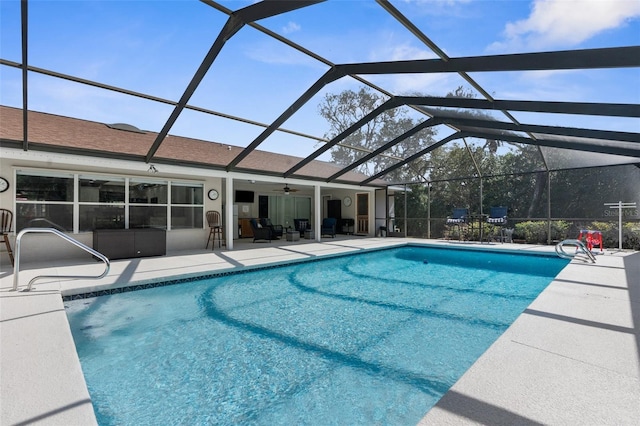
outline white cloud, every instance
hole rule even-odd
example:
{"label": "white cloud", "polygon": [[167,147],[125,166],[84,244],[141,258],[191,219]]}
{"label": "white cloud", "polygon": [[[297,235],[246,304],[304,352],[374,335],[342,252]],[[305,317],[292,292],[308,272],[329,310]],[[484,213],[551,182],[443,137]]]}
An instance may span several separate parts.
{"label": "white cloud", "polygon": [[504,41],[493,43],[488,50],[493,51],[535,50],[546,48],[575,46],[599,33],[625,25],[630,20],[640,18],[640,1],[636,0],[534,0],[530,16],[526,19],[507,23],[504,32]]}
{"label": "white cloud", "polygon": [[[437,58],[436,54],[429,49],[423,46],[415,46],[414,40],[403,41],[398,39],[398,34],[391,32],[380,34],[380,36],[368,56],[368,60],[372,62],[401,61],[405,61],[429,59]],[[438,90],[434,88],[445,87],[450,76],[446,74],[435,74],[427,73],[425,74],[406,74],[372,75],[365,76],[366,79],[387,89],[394,93],[427,93],[432,94]]]}
{"label": "white cloud", "polygon": [[436,55],[429,49],[423,46],[415,46],[414,40],[398,40],[397,34],[391,32],[381,34],[372,45],[368,60],[373,62],[382,61],[393,61],[414,60],[436,58]]}
{"label": "white cloud", "polygon": [[299,31],[301,28],[299,24],[289,21],[286,26],[282,28],[282,30],[284,34],[288,34]]}
{"label": "white cloud", "polygon": [[418,93],[425,94],[432,96],[445,96],[447,92],[460,85],[460,81],[456,74],[432,74],[401,74],[381,75],[367,76],[368,80],[375,84],[385,88],[394,94],[411,95]]}
{"label": "white cloud", "polygon": [[416,60],[428,58],[436,58],[435,54],[431,51],[427,49],[420,48],[406,44],[402,45],[393,46],[388,52],[390,60],[394,61],[411,60]]}

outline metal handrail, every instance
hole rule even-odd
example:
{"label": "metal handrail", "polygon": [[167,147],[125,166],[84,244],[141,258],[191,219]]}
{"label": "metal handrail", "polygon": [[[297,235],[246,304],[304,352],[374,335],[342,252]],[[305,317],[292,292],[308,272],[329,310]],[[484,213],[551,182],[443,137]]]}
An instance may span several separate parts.
{"label": "metal handrail", "polygon": [[[571,259],[575,258],[579,249],[583,252],[592,263],[596,263],[596,259],[592,252],[588,249],[586,247],[582,241],[573,239],[567,239],[557,244],[555,247],[556,254],[560,257],[566,259]],[[572,254],[564,251],[564,245],[570,245],[576,247],[576,252]]]}
{"label": "metal handrail", "polygon": [[20,248],[22,235],[23,236],[28,233],[51,233],[57,235],[67,241],[84,250],[103,261],[105,264],[105,270],[101,275],[97,276],[69,275],[40,275],[31,279],[27,287],[27,288],[22,291],[30,291],[32,287],[33,282],[39,279],[46,278],[67,278],[90,279],[99,279],[105,277],[108,273],[110,269],[110,262],[107,257],[82,243],[55,229],[51,228],[26,228],[19,232],[16,238],[15,248],[14,273],[13,291],[18,290],[20,255],[21,251]]}

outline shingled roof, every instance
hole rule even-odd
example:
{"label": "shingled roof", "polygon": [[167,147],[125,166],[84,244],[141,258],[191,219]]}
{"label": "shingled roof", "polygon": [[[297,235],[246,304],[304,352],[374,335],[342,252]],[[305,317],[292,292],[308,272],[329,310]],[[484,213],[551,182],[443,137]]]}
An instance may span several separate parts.
{"label": "shingled roof", "polygon": [[[134,126],[107,124],[39,112],[31,111],[28,114],[28,137],[30,150],[62,152],[91,156],[144,161],[146,154],[158,133],[147,131],[134,131]],[[228,163],[242,151],[241,147],[178,136],[169,136],[161,146],[154,159],[154,163],[175,164],[187,167],[199,167],[217,170],[224,170]],[[265,175],[280,175],[294,165],[300,162],[302,158],[263,151],[255,150],[241,162],[236,170]],[[0,105],[0,146],[23,149],[23,114],[21,109]],[[314,160],[298,174],[312,180],[320,180],[340,171],[341,167],[327,162]],[[348,172],[342,179],[343,183],[358,183],[367,176],[354,172]],[[384,185],[384,181],[377,181],[372,186]]]}

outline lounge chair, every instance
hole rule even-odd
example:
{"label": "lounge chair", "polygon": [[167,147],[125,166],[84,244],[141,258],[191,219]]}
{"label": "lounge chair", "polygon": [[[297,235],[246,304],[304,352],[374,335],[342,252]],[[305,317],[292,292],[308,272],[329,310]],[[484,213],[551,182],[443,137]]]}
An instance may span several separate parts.
{"label": "lounge chair", "polygon": [[282,225],[274,225],[269,218],[263,218],[259,220],[261,224],[264,227],[271,229],[271,234],[273,238],[278,239],[283,236],[283,234],[284,230]]}
{"label": "lounge chair", "polygon": [[331,238],[335,238],[336,232],[336,226],[337,220],[334,218],[325,218],[322,223],[321,230],[321,236],[323,236],[327,235],[333,237]]}
{"label": "lounge chair", "polygon": [[258,240],[268,240],[270,243],[273,238],[271,228],[263,227],[261,223],[256,219],[250,219],[250,223],[253,233],[253,238],[254,236],[253,242],[256,242]]}

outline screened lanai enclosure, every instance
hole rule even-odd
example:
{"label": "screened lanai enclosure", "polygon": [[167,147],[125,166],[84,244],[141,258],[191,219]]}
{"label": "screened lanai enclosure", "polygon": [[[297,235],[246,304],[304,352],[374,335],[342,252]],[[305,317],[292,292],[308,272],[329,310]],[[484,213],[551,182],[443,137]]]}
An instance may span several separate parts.
{"label": "screened lanai enclosure", "polygon": [[[267,1],[101,2],[43,2],[1,1],[2,13],[2,104],[24,109],[22,150],[47,150],[46,146],[29,143],[29,109],[110,123],[125,122],[158,133],[152,145],[140,155],[108,153],[148,164],[205,167],[216,171],[301,180],[314,184],[376,189],[376,234],[485,241],[512,241],[546,244],[567,238],[577,238],[581,230],[601,230],[607,247],[640,248],[640,7],[637,1],[571,2],[575,8],[601,8],[585,14],[554,13],[554,1],[509,2],[497,1]],[[172,134],[241,148],[226,158],[203,165],[196,152],[189,161],[163,157],[161,147]],[[604,16],[615,9],[617,24],[580,21],[582,15]],[[506,207],[507,223],[489,224],[492,207]],[[456,209],[467,209],[465,227],[446,224]],[[296,161],[257,161],[263,152],[294,156]],[[540,13],[557,20],[553,28],[536,27]],[[339,168],[317,168],[318,160]],[[572,37],[572,28],[581,29],[581,36]],[[3,146],[17,146],[14,141],[2,141]]]}
{"label": "screened lanai enclosure", "polygon": [[[450,238],[455,240],[493,242],[518,242],[534,244],[551,244],[567,239],[576,239],[585,230],[597,230],[603,233],[603,247],[633,249],[638,250],[640,246],[640,226],[637,203],[621,201],[638,199],[638,180],[640,176],[640,169],[634,165],[619,165],[567,170],[524,172],[499,175],[493,174],[479,177],[477,173],[464,178],[400,185],[389,197],[392,216],[379,234],[386,235],[387,231],[420,238]],[[464,227],[446,224],[455,208],[467,208],[469,215]],[[504,207],[507,213],[507,220],[505,224],[496,225],[488,222],[493,208]]]}

